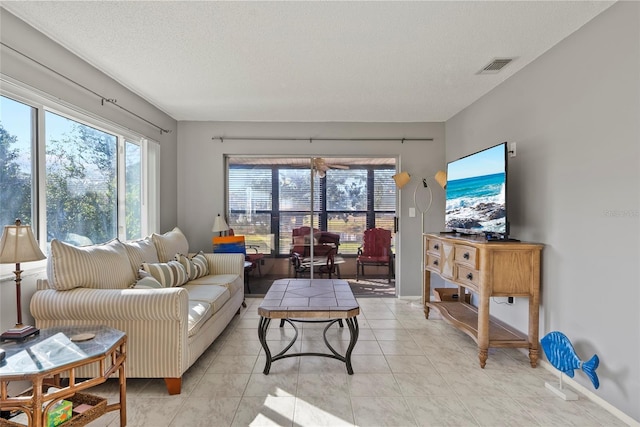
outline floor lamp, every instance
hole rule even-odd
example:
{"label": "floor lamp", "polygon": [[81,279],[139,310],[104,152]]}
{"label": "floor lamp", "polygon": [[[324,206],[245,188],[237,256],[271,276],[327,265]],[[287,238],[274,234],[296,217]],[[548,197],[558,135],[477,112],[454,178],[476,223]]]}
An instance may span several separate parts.
{"label": "floor lamp", "polygon": [[[415,207],[421,214],[421,233],[420,237],[422,241],[421,245],[422,249],[421,256],[422,260],[421,265],[421,275],[425,274],[424,256],[426,251],[424,245],[424,222],[425,214],[428,212],[432,205],[433,199],[433,193],[430,186],[428,185],[427,180],[433,178],[438,183],[440,187],[444,189],[446,188],[447,178],[446,172],[440,170],[432,177],[422,178],[422,186],[419,182],[415,187],[413,195],[413,202]],[[410,174],[407,172],[402,172],[392,176],[398,188],[401,189],[410,182],[411,178]],[[426,200],[423,206],[418,203],[419,189],[426,191]],[[421,307],[423,306],[429,296],[422,295]]]}
{"label": "floor lamp", "polygon": [[[413,197],[414,205],[419,212],[420,210],[422,222],[421,227],[422,235],[425,232],[424,227],[424,217],[431,207],[433,200],[433,193],[427,182],[427,178],[423,178],[421,187],[419,183],[415,188]],[[439,184],[442,189],[446,189],[447,176],[445,171],[439,170],[433,178]],[[426,206],[422,207],[419,205],[417,196],[419,188],[426,189],[428,195],[427,200]]]}
{"label": "floor lamp", "polygon": [[14,328],[12,328],[0,335],[0,341],[11,340],[24,340],[26,337],[39,334],[39,330],[33,326],[23,325],[22,320],[21,293],[21,276],[20,263],[41,260],[46,258],[40,249],[35,239],[30,226],[21,225],[21,221],[17,219],[14,225],[6,225],[0,241],[0,264],[15,264],[15,275],[17,306],[17,322]]}

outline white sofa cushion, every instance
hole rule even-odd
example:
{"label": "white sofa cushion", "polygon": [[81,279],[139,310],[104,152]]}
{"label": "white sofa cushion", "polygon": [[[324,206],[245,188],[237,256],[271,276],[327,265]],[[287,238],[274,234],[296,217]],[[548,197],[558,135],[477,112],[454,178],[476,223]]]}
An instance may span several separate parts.
{"label": "white sofa cushion", "polygon": [[152,235],[152,239],[156,247],[159,262],[167,262],[174,259],[175,255],[179,253],[184,254],[188,253],[188,249],[189,247],[188,242],[185,236],[177,226],[173,230],[161,235],[154,233]]}
{"label": "white sofa cushion", "polygon": [[156,247],[151,237],[149,236],[145,238],[138,240],[122,242],[127,252],[134,273],[137,273],[142,263],[156,263],[160,262],[158,258]]}
{"label": "white sofa cushion", "polygon": [[201,327],[213,314],[211,308],[211,304],[203,301],[189,300],[188,305],[188,336],[191,337],[195,335],[199,331]]}
{"label": "white sofa cushion", "polygon": [[189,301],[202,301],[211,304],[212,314],[214,314],[230,299],[231,295],[229,291],[226,287],[214,285],[194,285],[190,282],[183,286],[183,288],[187,289],[189,296]]}
{"label": "white sofa cushion", "polygon": [[185,269],[183,265],[176,260],[165,263],[142,263],[141,266],[142,270],[150,274],[164,287],[174,287],[182,285],[188,281],[188,277]]}
{"label": "white sofa cushion", "polygon": [[57,290],[68,290],[81,287],[100,289],[111,289],[128,288],[136,282],[136,278],[130,264],[124,245],[116,239],[104,244],[78,247],[54,239],[51,243],[50,254],[47,264],[47,274],[50,286]]}
{"label": "white sofa cushion", "polygon": [[190,281],[189,284],[196,285],[214,285],[223,286],[229,289],[231,295],[233,295],[238,291],[243,289],[243,283],[239,274],[217,274],[215,275],[208,275],[201,278]]}
{"label": "white sofa cushion", "polygon": [[190,281],[204,276],[209,274],[209,269],[207,260],[202,251],[201,251],[190,259],[187,255],[180,254],[176,254],[175,258],[179,262],[184,266],[187,273]]}

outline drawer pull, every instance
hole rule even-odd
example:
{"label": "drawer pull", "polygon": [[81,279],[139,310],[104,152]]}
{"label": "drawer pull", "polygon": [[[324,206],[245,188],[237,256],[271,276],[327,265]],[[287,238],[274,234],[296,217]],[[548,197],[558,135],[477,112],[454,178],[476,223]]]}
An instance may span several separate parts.
{"label": "drawer pull", "polygon": [[438,266],[439,264],[438,260],[434,260],[433,263],[434,266]]}
{"label": "drawer pull", "polygon": [[439,244],[434,244],[433,248],[436,250],[439,250]]}
{"label": "drawer pull", "polygon": [[469,260],[470,256],[471,255],[467,252],[466,251],[463,255],[463,257],[465,260]]}
{"label": "drawer pull", "polygon": [[473,275],[472,273],[468,273],[466,277],[469,280],[473,280]]}

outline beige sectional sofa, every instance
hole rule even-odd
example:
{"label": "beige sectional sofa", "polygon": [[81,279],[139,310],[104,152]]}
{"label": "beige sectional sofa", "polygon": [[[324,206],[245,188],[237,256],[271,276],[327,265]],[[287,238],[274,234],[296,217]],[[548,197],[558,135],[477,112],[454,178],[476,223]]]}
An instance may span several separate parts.
{"label": "beige sectional sofa", "polygon": [[41,280],[29,306],[38,328],[78,325],[106,325],[126,332],[128,339],[127,348],[126,375],[130,378],[164,378],[170,395],[180,393],[182,375],[214,341],[226,327],[244,303],[244,256],[240,254],[209,254],[185,255],[188,251],[188,244],[182,232],[176,228],[170,232],[133,242],[121,242],[117,239],[102,245],[77,247],[53,240],[51,247],[47,270],[47,280]]}

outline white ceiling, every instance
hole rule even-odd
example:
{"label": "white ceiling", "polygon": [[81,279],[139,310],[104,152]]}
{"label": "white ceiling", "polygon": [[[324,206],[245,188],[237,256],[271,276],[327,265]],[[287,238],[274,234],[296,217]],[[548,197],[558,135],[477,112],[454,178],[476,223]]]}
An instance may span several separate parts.
{"label": "white ceiling", "polygon": [[[2,1],[2,6],[178,120],[217,121],[291,121],[440,122],[449,119],[610,6],[612,1],[489,1],[271,2],[157,1]],[[505,57],[517,58],[496,75],[476,74],[493,59]]]}

